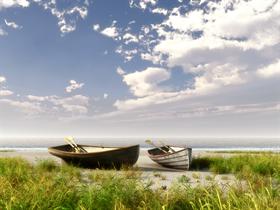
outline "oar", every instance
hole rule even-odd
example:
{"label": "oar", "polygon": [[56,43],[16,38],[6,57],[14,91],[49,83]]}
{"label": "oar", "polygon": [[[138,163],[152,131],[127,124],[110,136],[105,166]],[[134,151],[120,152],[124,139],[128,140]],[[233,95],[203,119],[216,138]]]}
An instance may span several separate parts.
{"label": "oar", "polygon": [[67,139],[73,146],[74,144],[74,148],[75,147],[77,152],[83,153],[87,153],[87,151],[82,147],[77,145],[75,142],[73,137],[71,137]]}
{"label": "oar", "polygon": [[76,147],[78,151],[79,149],[78,145],[74,142],[74,138],[72,137],[68,137],[67,139],[73,146],[74,144],[75,149]]}
{"label": "oar", "polygon": [[64,139],[73,149],[74,147],[75,152],[82,153],[86,153],[87,151],[83,148],[82,147],[77,145],[75,142],[73,137],[69,136],[70,137],[65,137]]}
{"label": "oar", "polygon": [[71,143],[79,150],[79,152],[87,153],[87,152],[83,147],[79,146],[75,143],[73,136],[72,138],[70,138]]}
{"label": "oar", "polygon": [[173,152],[176,152],[173,148],[168,145],[164,144],[163,142],[159,140],[159,141],[161,144],[163,146],[169,149]]}
{"label": "oar", "polygon": [[146,143],[151,145],[157,148],[163,152],[166,153],[167,153],[169,152],[164,150],[160,147],[159,147],[152,142],[152,141],[148,139],[144,141],[146,142]]}
{"label": "oar", "polygon": [[64,139],[66,143],[67,143],[73,148],[75,152],[80,152],[78,150],[72,143],[69,139],[71,138],[69,137],[65,137]]}

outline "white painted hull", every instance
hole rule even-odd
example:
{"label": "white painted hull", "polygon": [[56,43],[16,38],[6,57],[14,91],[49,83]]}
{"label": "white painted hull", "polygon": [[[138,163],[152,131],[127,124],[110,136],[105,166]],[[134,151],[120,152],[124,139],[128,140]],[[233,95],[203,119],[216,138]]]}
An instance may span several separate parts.
{"label": "white painted hull", "polygon": [[191,162],[192,149],[190,148],[176,148],[174,152],[165,153],[161,151],[158,149],[153,149],[148,151],[149,155],[150,158],[155,162],[162,166],[170,168],[187,170],[189,169]]}

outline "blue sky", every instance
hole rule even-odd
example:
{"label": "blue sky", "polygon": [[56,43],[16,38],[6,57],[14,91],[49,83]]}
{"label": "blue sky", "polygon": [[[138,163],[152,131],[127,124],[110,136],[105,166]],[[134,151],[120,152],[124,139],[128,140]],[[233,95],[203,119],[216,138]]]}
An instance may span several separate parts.
{"label": "blue sky", "polygon": [[231,136],[280,136],[280,128],[280,1],[274,0],[262,1],[258,0],[242,1],[225,0],[217,1],[206,0],[198,1],[177,0],[172,1],[156,0],[120,0],[116,1],[102,0],[70,1],[40,0],[0,0],[0,136],[60,136],[64,135],[87,136],[183,136],[187,137],[196,136],[214,137]]}

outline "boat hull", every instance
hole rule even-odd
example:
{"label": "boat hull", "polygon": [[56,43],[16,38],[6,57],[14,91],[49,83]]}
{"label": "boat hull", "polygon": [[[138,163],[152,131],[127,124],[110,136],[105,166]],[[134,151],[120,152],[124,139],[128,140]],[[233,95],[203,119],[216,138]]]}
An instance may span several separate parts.
{"label": "boat hull", "polygon": [[[130,166],[134,165],[137,161],[139,156],[139,145],[135,145],[127,147],[121,147],[109,151],[99,152],[77,153],[70,151],[73,149],[68,145],[60,145],[62,146],[52,147],[48,148],[49,153],[62,159],[66,163],[80,167],[87,168],[114,168],[119,169],[123,166]],[[77,145],[84,147],[93,147],[95,146],[81,145]]]}
{"label": "boat hull", "polygon": [[167,151],[166,147],[161,147],[161,149],[156,148],[149,150],[148,151],[149,157],[155,162],[164,167],[176,169],[187,170],[191,167],[190,166],[192,158],[192,149],[190,148],[182,148],[179,150],[175,152],[169,153],[165,153],[161,150],[163,150]]}

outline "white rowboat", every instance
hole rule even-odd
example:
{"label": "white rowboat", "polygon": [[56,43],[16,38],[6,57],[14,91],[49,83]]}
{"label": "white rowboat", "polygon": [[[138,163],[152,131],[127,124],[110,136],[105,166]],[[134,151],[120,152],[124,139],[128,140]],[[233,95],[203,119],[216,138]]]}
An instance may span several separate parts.
{"label": "white rowboat", "polygon": [[155,162],[162,166],[170,168],[188,170],[190,167],[191,162],[192,158],[192,148],[182,147],[164,146],[159,148],[155,148],[148,150],[148,154],[151,159]]}

